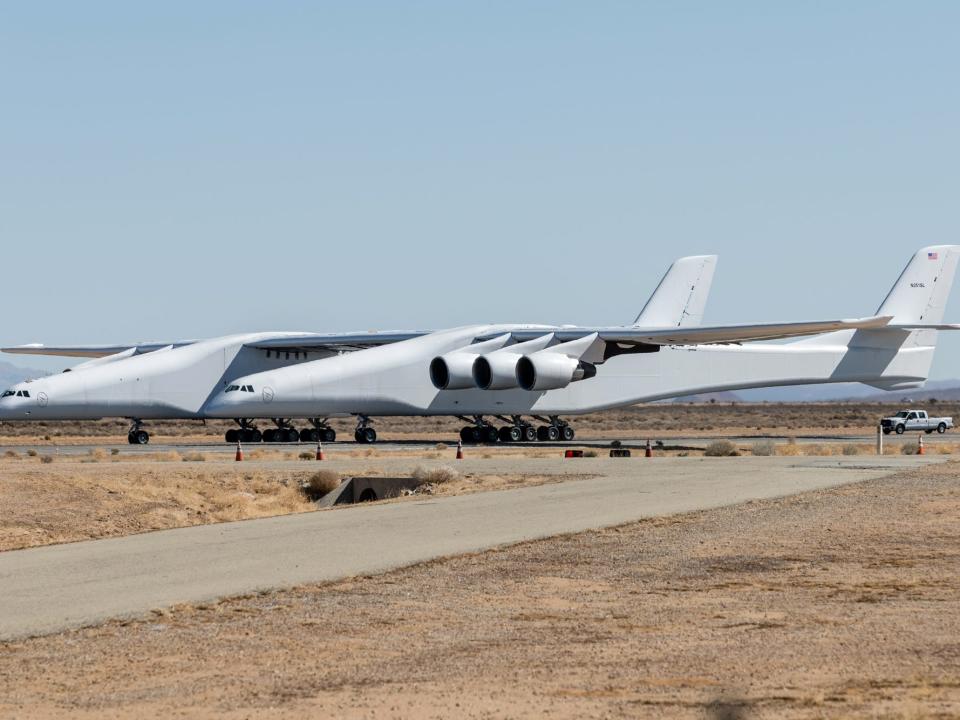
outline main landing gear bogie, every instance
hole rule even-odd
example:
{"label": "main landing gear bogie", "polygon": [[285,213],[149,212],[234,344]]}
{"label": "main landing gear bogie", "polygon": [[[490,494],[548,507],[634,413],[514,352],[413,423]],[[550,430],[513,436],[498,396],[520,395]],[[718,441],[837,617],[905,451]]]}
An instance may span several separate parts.
{"label": "main landing gear bogie", "polygon": [[374,428],[370,426],[370,417],[363,415],[359,415],[356,429],[354,434],[354,438],[357,443],[364,444],[372,444],[376,442],[377,438],[377,434]]}
{"label": "main landing gear bogie", "polygon": [[[534,442],[538,441],[553,442],[561,440],[569,442],[575,438],[575,431],[569,424],[554,416],[547,420],[539,418],[547,423],[538,427],[522,420],[517,415],[509,419],[499,416],[503,420],[513,423],[497,428],[479,416],[473,419],[473,424],[464,426],[460,432],[461,442],[469,444],[491,444],[499,442]],[[469,419],[461,416],[463,420]]]}
{"label": "main landing gear bogie", "polygon": [[149,443],[150,436],[148,432],[143,429],[143,423],[138,419],[133,419],[131,427],[128,431],[128,443],[134,445],[145,445]]}

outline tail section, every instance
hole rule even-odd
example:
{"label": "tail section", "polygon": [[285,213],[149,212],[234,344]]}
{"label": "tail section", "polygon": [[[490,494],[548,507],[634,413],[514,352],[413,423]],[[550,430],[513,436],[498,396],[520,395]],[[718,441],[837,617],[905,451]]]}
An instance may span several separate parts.
{"label": "tail section", "polygon": [[633,323],[635,327],[671,327],[694,326],[701,324],[717,261],[717,255],[705,255],[680,258],[672,264]]}
{"label": "tail section", "polygon": [[914,255],[876,313],[880,316],[892,316],[891,325],[936,324],[942,321],[960,255],[960,246],[943,245],[923,248]]}
{"label": "tail section", "polygon": [[928,377],[938,336],[936,326],[941,324],[960,258],[960,246],[943,245],[923,248],[914,255],[877,311],[877,315],[891,318],[888,328],[835,332],[799,341],[795,344],[813,348],[827,346],[846,346],[846,356],[837,369],[836,381],[858,381],[885,390],[921,387]]}

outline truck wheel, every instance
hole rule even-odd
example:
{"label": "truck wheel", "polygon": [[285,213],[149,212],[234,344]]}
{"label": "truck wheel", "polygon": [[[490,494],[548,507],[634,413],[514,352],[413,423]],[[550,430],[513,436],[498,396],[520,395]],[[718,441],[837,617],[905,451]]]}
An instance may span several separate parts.
{"label": "truck wheel", "polygon": [[904,433],[905,427],[903,424],[899,424],[901,425],[897,425],[895,430],[898,435],[902,435]]}
{"label": "truck wheel", "polygon": [[940,423],[937,428],[937,433],[941,434],[945,433],[947,428],[945,424],[946,423]]}
{"label": "truck wheel", "polygon": [[883,434],[888,435],[891,433],[891,432],[890,428],[883,428]]}

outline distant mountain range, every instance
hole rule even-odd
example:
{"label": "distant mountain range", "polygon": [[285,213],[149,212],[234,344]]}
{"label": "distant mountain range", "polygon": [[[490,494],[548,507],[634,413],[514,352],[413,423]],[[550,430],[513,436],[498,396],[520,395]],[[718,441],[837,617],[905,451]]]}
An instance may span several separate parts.
{"label": "distant mountain range", "polygon": [[0,390],[5,389],[15,384],[23,381],[27,379],[42,377],[50,374],[49,372],[35,369],[20,367],[4,362],[0,362]]}

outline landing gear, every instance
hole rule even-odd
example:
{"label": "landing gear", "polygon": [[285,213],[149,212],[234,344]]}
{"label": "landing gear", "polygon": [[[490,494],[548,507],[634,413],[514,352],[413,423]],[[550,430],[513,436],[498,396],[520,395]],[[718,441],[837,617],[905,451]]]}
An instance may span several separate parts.
{"label": "landing gear", "polygon": [[[537,427],[537,440],[554,442],[560,440],[568,442],[572,441],[575,436],[575,431],[570,425],[555,415],[552,415],[546,420],[547,424]],[[544,418],[535,416],[539,420],[544,421]]]}
{"label": "landing gear", "polygon": [[281,418],[271,418],[277,427],[263,432],[263,441],[274,443],[296,443],[300,441],[300,434],[298,430],[291,425],[287,419]]}
{"label": "landing gear", "polygon": [[369,424],[370,420],[368,416],[363,415],[359,415],[358,420],[357,427],[354,435],[356,442],[363,444],[372,444],[376,442],[377,436],[376,431]]}
{"label": "landing gear", "polygon": [[[499,432],[497,428],[483,419],[483,416],[477,415],[472,418],[473,424],[464,426],[460,432],[460,438],[462,442],[470,444],[482,443],[489,444],[495,444],[499,438]],[[462,416],[457,416],[463,420],[469,422],[472,420]]]}
{"label": "landing gear", "polygon": [[142,429],[143,424],[140,419],[132,419],[132,425],[128,432],[128,443],[136,445],[147,445],[150,437],[148,432]]}
{"label": "landing gear", "polygon": [[523,420],[520,415],[513,415],[509,418],[498,416],[501,420],[512,424],[501,427],[498,433],[500,442],[528,442],[535,441],[537,437],[536,430],[533,425]]}
{"label": "landing gear", "polygon": [[314,427],[304,429],[299,432],[299,438],[301,442],[308,443],[324,442],[331,443],[336,440],[336,431],[326,423],[326,419],[314,418],[310,418],[309,421]]}
{"label": "landing gear", "polygon": [[225,434],[225,439],[227,443],[234,444],[238,442],[247,443],[260,443],[264,438],[263,433],[250,423],[249,419],[241,418],[235,418],[235,422],[241,427],[229,430]]}

